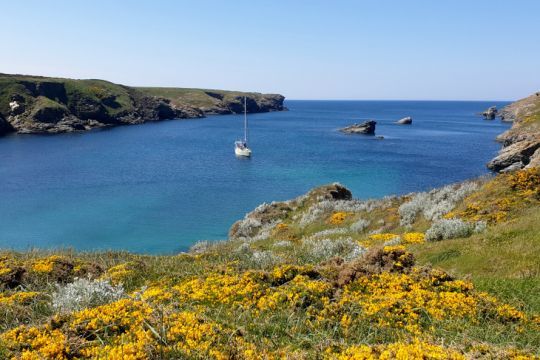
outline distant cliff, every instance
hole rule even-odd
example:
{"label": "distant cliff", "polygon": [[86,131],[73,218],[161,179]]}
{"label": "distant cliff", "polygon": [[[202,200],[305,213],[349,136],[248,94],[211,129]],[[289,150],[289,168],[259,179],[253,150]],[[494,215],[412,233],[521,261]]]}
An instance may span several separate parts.
{"label": "distant cliff", "polygon": [[102,127],[143,123],[149,121],[184,118],[200,118],[210,114],[227,114],[243,112],[243,97],[247,97],[247,111],[251,113],[284,110],[282,95],[215,90],[171,88],[135,88],[100,80],[81,80],[33,76],[0,74],[0,136],[11,132],[24,133],[57,133],[88,130]]}
{"label": "distant cliff", "polygon": [[507,106],[501,110],[499,114],[504,121],[513,121],[513,125],[511,129],[498,136],[497,140],[503,143],[503,147],[496,158],[488,163],[488,167],[495,171],[502,172],[515,170],[525,168],[540,167],[540,93],[537,92],[529,97],[519,100]]}

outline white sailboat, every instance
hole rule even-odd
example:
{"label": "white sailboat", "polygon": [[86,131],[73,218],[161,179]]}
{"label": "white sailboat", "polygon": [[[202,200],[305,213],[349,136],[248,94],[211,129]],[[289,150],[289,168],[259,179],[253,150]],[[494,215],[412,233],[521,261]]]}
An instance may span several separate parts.
{"label": "white sailboat", "polygon": [[244,97],[244,138],[243,140],[239,140],[235,142],[235,154],[238,156],[250,157],[252,152],[247,143],[248,133],[247,112],[246,97]]}

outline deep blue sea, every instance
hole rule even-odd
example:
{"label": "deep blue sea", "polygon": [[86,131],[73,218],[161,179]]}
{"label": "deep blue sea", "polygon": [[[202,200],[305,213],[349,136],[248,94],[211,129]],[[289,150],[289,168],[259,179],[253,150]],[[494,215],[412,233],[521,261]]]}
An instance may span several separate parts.
{"label": "deep blue sea", "polygon": [[[260,203],[288,199],[300,195],[315,186],[337,181],[351,189],[355,197],[370,198],[428,189],[488,173],[485,164],[500,149],[494,138],[510,126],[497,120],[488,122],[475,114],[493,105],[502,106],[507,103],[490,102],[387,101],[286,101],[290,111],[250,115],[250,145],[253,151],[252,159],[239,159],[234,156],[233,143],[242,133],[242,115],[214,116],[203,119],[167,121],[91,132],[48,136],[34,135],[11,135],[0,139],[0,248],[26,249],[31,248],[120,249],[148,253],[171,253],[185,250],[197,240],[225,239],[230,225]],[[370,136],[341,134],[337,128],[368,119],[377,120],[377,135],[385,136],[383,141]],[[399,126],[392,123],[405,116],[413,116],[413,126]]]}

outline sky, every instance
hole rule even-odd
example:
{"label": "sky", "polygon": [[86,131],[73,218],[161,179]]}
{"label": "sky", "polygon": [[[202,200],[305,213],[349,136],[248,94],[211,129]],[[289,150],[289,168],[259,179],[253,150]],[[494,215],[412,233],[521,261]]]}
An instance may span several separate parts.
{"label": "sky", "polygon": [[326,0],[195,0],[191,1],[173,0],[96,0],[88,1],[58,0],[0,0],[3,15],[0,30],[0,72],[76,78],[98,78],[128,85],[147,86],[193,87],[280,93],[291,99],[483,100],[514,100],[540,90],[540,0],[398,0]]}

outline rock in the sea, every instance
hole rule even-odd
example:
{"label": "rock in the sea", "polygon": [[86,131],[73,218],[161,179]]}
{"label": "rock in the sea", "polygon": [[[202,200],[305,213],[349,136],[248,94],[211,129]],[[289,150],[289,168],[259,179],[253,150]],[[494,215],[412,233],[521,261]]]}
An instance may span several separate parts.
{"label": "rock in the sea", "polygon": [[348,126],[344,128],[340,129],[341,132],[353,134],[366,134],[371,135],[375,134],[376,122],[377,121],[370,120],[362,123],[358,123]]}
{"label": "rock in the sea", "polygon": [[483,112],[482,115],[486,120],[494,120],[498,113],[496,106],[492,106]]}
{"label": "rock in the sea", "polygon": [[396,124],[403,125],[411,125],[412,123],[412,117],[408,116],[409,117],[405,117],[397,121]]}

